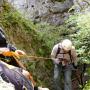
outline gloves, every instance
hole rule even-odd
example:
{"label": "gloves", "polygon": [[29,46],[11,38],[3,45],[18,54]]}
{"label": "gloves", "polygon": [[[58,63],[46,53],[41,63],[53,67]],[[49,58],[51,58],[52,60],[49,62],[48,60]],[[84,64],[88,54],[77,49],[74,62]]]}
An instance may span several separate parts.
{"label": "gloves", "polygon": [[59,59],[55,59],[53,60],[55,64],[59,64],[60,62],[60,60]]}
{"label": "gloves", "polygon": [[77,69],[77,65],[76,65],[73,63],[72,63],[74,68]]}

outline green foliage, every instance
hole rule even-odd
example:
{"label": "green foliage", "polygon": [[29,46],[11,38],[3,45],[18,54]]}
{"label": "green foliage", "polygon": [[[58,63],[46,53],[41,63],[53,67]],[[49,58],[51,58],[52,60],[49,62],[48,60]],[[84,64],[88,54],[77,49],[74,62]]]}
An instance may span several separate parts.
{"label": "green foliage", "polygon": [[[5,4],[2,6],[3,9],[1,13],[0,14],[0,27],[2,27],[5,31],[7,37],[8,35],[8,39],[10,43],[14,43],[15,44],[17,48],[25,50],[26,52],[27,53],[31,55],[37,55],[37,54],[41,56],[42,56],[46,57],[44,56],[49,55],[48,52],[49,51],[47,46],[44,44],[44,40],[41,38],[39,38],[39,34],[37,32],[36,27],[31,21],[27,20],[18,12],[7,3],[3,3]],[[50,71],[49,71],[51,67],[50,68],[50,63],[47,62],[46,64],[44,60],[42,60],[42,61],[33,63],[29,62],[28,63],[26,59],[23,61],[26,61],[27,63],[27,66],[31,73],[32,71],[33,75],[33,76],[37,83],[37,85],[47,85],[44,83],[50,79],[49,78],[47,74],[48,72],[50,76],[50,73],[51,75]],[[48,67],[49,69],[48,71],[47,69]],[[48,80],[44,80],[44,79],[48,79]],[[46,65],[47,67],[47,68],[45,67]],[[44,78],[45,77],[47,78]]]}
{"label": "green foliage", "polygon": [[84,90],[90,90],[90,80],[89,80],[83,89]]}
{"label": "green foliage", "polygon": [[[79,61],[79,63],[85,63],[90,64],[90,12],[84,12],[80,13],[75,13],[75,14],[70,16],[66,23],[66,24],[69,28],[70,29],[75,32],[74,34],[70,34],[70,38],[71,38],[76,47],[77,52]],[[83,90],[90,90],[90,79],[85,86]],[[86,72],[89,77],[90,75],[90,68],[87,68]]]}
{"label": "green foliage", "polygon": [[[18,47],[21,48],[21,47],[30,52],[31,49],[28,48],[33,48],[33,52],[34,52],[40,55],[44,56],[48,54],[48,47],[42,43],[44,43],[45,42],[41,39],[43,38],[39,38],[37,32],[34,30],[36,30],[36,26],[29,20],[25,19],[22,15],[13,8],[9,5],[11,4],[5,3],[4,3],[3,7],[3,11],[0,15],[1,20],[0,25],[0,26],[4,27],[7,33],[11,38],[10,39],[16,43],[17,45],[17,43],[19,44]],[[24,46],[25,44],[23,46],[23,43],[25,43],[28,45]],[[17,39],[18,37],[18,41]]]}
{"label": "green foliage", "polygon": [[[9,3],[5,2],[2,7],[2,12],[0,14],[0,27],[4,27],[3,28],[5,31],[10,42],[17,44],[18,48],[22,49],[22,48],[26,50],[27,52],[34,53],[34,52],[40,54],[41,54],[42,50],[43,52],[42,48],[43,49],[40,43],[38,42],[41,42],[42,39],[40,39],[39,40],[38,35],[35,30],[36,28],[36,27],[31,21],[26,19],[17,11],[12,7],[11,6]],[[44,51],[46,48],[48,47],[44,47]],[[43,55],[45,54],[43,53],[42,53]]]}
{"label": "green foliage", "polygon": [[[90,12],[84,12],[86,13],[81,14],[83,13],[80,13],[70,16],[70,18],[67,23],[71,25],[72,28],[73,26],[76,30],[76,33],[74,35],[70,35],[70,36],[74,42],[77,49],[78,54],[80,62],[83,62],[81,61],[88,63],[90,63],[90,19],[89,21],[90,17]],[[74,23],[74,27],[73,25]]]}
{"label": "green foliage", "polygon": [[65,25],[61,26],[54,26],[44,23],[40,24],[37,24],[37,32],[39,36],[40,39],[41,37],[44,43],[41,45],[45,46],[46,45],[49,49],[48,53],[49,52],[50,53],[52,48],[55,44],[60,42],[62,39],[67,37],[68,38],[69,33],[73,33],[71,32],[73,31],[66,29],[67,28],[63,26]]}
{"label": "green foliage", "polygon": [[[23,29],[29,30],[33,30],[35,27],[32,22],[29,21],[24,19],[22,16],[22,14],[21,16],[19,12],[18,12],[7,3],[4,3],[3,7],[2,5],[3,11],[0,15],[1,19],[1,25],[2,23],[4,27],[7,27],[14,26],[14,28],[17,27],[22,28],[23,31]],[[24,27],[25,27],[26,28],[24,28]]]}

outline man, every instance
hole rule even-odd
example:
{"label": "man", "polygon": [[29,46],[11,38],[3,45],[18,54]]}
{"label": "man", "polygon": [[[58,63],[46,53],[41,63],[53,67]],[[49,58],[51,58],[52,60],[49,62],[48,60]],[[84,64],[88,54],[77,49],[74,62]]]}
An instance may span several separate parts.
{"label": "man", "polygon": [[[4,30],[0,27],[0,56],[2,59],[2,53],[12,51],[16,53],[16,55],[19,55],[17,56],[22,55],[26,55],[26,53],[24,51],[16,49],[17,48],[12,45],[10,43],[9,45],[5,36]],[[17,61],[19,65],[19,68],[23,69],[22,70],[22,74],[28,79],[29,79],[34,83],[32,76],[30,74],[23,65],[20,61]],[[11,69],[12,69],[16,67],[17,66],[11,66],[13,65],[5,64]],[[3,61],[3,63],[4,63],[4,62]]]}
{"label": "man", "polygon": [[[16,53],[14,54],[17,54],[17,56],[21,55],[25,55],[25,52],[21,50],[15,49],[17,48],[7,42],[7,40],[5,36],[4,30],[0,27],[0,56],[2,59],[2,53],[4,52],[8,52],[12,51]],[[18,60],[18,64],[22,65],[21,66],[21,68],[22,68],[26,69],[25,68]]]}
{"label": "man", "polygon": [[73,66],[75,67],[73,68],[77,68],[77,57],[75,48],[72,44],[72,42],[68,39],[67,39],[63,40],[63,41],[59,43],[54,46],[51,53],[51,57],[55,65],[54,70],[54,78],[55,86],[55,90],[61,90],[62,89],[61,80],[60,82],[62,73],[63,71],[64,79],[64,90],[72,90],[71,77]]}
{"label": "man", "polygon": [[0,51],[6,51],[4,52],[10,51],[14,51],[18,54],[24,55],[25,53],[25,52],[21,50],[17,50],[16,47],[15,47],[7,42],[7,41],[4,30],[0,27]]}

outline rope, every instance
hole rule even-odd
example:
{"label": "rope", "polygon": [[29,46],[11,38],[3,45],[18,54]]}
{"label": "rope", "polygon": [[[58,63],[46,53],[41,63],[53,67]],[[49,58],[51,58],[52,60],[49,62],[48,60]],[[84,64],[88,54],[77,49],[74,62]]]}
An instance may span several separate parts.
{"label": "rope", "polygon": [[20,55],[20,57],[24,57],[28,58],[39,59],[48,60],[52,58],[41,57],[29,55]]}
{"label": "rope", "polygon": [[[28,55],[19,55],[20,57],[19,59],[17,56],[13,55],[13,56],[17,61],[17,59],[20,60],[21,58],[29,58],[29,60],[29,61],[33,61],[31,60],[30,59],[31,58],[35,60],[40,59],[46,60],[50,60],[51,58],[40,57],[36,56]],[[0,59],[7,61],[5,62],[10,62],[9,58],[7,59],[8,58],[4,58],[0,57]],[[26,60],[28,59],[24,59]]]}
{"label": "rope", "polygon": [[42,57],[41,57],[30,55],[25,55],[27,54],[23,55],[17,54],[16,53],[11,51],[6,51],[8,52],[2,52],[1,55],[8,57],[14,56],[13,57],[18,59],[19,61],[22,57],[26,58],[24,57],[28,58],[39,59],[47,60],[52,58]]}

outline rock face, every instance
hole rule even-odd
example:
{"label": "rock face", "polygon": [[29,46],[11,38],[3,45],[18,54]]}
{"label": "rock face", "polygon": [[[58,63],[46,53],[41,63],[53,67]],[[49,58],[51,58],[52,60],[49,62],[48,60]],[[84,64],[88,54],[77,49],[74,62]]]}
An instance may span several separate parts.
{"label": "rock face", "polygon": [[63,13],[67,11],[73,4],[72,0],[67,0],[62,3],[63,2],[52,2],[49,0],[33,0],[35,1],[31,4],[30,2],[31,6],[30,4],[31,8],[30,6],[29,9],[31,12],[33,8],[34,12],[33,11],[32,16],[35,16],[33,18],[35,22],[40,22],[38,21],[42,22],[41,21],[50,23],[55,25],[59,25],[63,23],[64,21],[64,14]]}
{"label": "rock face", "polygon": [[83,12],[88,11],[90,12],[90,0],[74,0],[74,2],[75,8],[74,6],[75,12],[80,12],[78,13],[85,11]]}
{"label": "rock face", "polygon": [[87,5],[90,4],[90,1],[88,0],[82,1],[84,0],[63,0],[63,2],[59,2],[55,0],[9,0],[9,3],[10,1],[13,5],[14,6],[27,18],[31,19],[31,20],[35,22],[33,23],[42,22],[47,22],[54,25],[59,25],[63,24],[64,20],[65,20],[67,19],[69,15],[68,11],[74,4],[75,6],[75,8],[74,8],[76,12],[80,11],[81,9],[81,8],[89,6]]}
{"label": "rock face", "polygon": [[65,20],[68,15],[67,13],[66,15],[66,13],[71,6],[73,5],[73,1],[71,0],[66,0],[63,2],[56,2],[58,1],[52,2],[54,0],[9,0],[9,2],[11,2],[20,12],[24,14],[24,16],[30,19],[36,23],[37,22],[47,22],[52,24],[57,25],[63,24],[64,20],[65,17]]}

